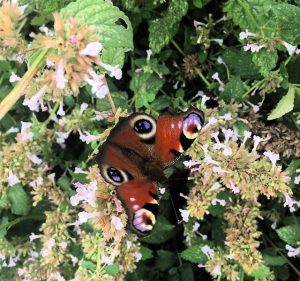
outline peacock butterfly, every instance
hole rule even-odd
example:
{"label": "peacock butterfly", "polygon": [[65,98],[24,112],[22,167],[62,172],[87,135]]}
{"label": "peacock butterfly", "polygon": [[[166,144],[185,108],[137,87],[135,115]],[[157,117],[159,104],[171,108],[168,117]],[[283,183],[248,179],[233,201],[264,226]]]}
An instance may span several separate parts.
{"label": "peacock butterfly", "polygon": [[199,110],[191,107],[188,111],[174,115],[168,113],[160,115],[157,121],[149,115],[142,113],[135,113],[126,118],[122,118],[119,122],[112,130],[106,141],[101,147],[97,159],[101,174],[107,182],[117,186],[117,193],[118,197],[122,202],[127,212],[131,229],[139,235],[146,235],[150,233],[156,221],[156,217],[158,212],[158,184],[166,181],[163,170],[174,162],[183,152],[189,148],[198,135],[204,121],[204,114]]}

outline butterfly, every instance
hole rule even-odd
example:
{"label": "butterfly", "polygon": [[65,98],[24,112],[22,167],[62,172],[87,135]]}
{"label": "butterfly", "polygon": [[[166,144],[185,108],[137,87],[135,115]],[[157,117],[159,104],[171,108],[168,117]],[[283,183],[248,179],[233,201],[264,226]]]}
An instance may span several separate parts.
{"label": "butterfly", "polygon": [[153,117],[143,113],[135,113],[125,118],[120,119],[119,123],[112,129],[107,139],[100,148],[97,160],[101,174],[106,181],[116,187],[118,197],[121,201],[126,210],[129,220],[129,225],[132,230],[139,235],[143,236],[147,235],[151,232],[156,221],[156,217],[158,212],[159,201],[158,190],[159,184],[166,182],[166,178],[164,173],[164,169],[173,164],[180,156],[185,151],[189,148],[198,135],[204,122],[204,113],[201,111],[192,107],[185,112],[178,114],[163,113],[156,121]]}

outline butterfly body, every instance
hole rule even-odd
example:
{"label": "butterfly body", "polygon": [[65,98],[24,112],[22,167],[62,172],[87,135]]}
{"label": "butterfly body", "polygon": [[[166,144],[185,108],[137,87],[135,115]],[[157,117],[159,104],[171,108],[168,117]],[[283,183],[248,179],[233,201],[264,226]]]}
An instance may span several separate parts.
{"label": "butterfly body", "polygon": [[142,113],[135,113],[128,117],[121,120],[112,130],[105,143],[101,146],[97,161],[102,175],[106,181],[116,186],[118,197],[126,208],[132,230],[141,235],[146,235],[152,230],[155,223],[158,210],[158,185],[167,181],[163,170],[173,163],[192,143],[197,136],[200,130],[204,120],[203,113],[197,109],[191,108],[186,112],[176,115],[164,114],[159,117],[157,121],[150,116]]}

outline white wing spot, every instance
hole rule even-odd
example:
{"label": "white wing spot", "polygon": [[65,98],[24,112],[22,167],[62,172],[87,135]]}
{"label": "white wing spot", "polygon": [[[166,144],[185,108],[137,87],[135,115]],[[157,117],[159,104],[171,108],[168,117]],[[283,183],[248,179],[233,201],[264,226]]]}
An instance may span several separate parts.
{"label": "white wing spot", "polygon": [[135,200],[135,198],[131,197],[130,200],[132,202],[136,201]]}
{"label": "white wing spot", "polygon": [[174,129],[175,126],[173,122],[171,125],[172,130],[173,129]]}
{"label": "white wing spot", "polygon": [[134,211],[135,210],[138,210],[139,208],[139,204],[138,206],[137,204],[133,206]]}

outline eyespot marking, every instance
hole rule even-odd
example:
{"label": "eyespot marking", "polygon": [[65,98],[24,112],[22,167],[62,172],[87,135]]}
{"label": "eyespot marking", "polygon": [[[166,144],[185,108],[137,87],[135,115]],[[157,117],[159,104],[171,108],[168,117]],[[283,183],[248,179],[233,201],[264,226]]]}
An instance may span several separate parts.
{"label": "eyespot marking", "polygon": [[202,124],[202,120],[201,116],[195,113],[190,113],[184,120],[183,128],[183,132],[184,136],[188,139],[195,139],[198,135],[199,131],[201,130]]}
{"label": "eyespot marking", "polygon": [[110,183],[114,185],[119,185],[129,180],[129,178],[125,171],[123,171],[120,169],[106,165],[103,165],[101,168],[101,172],[105,180]]}
{"label": "eyespot marking", "polygon": [[142,140],[147,141],[148,141],[154,138],[155,137],[156,129],[156,120],[151,117],[145,114],[140,114],[135,116],[134,116],[130,122],[131,127],[132,127],[135,132]]}

